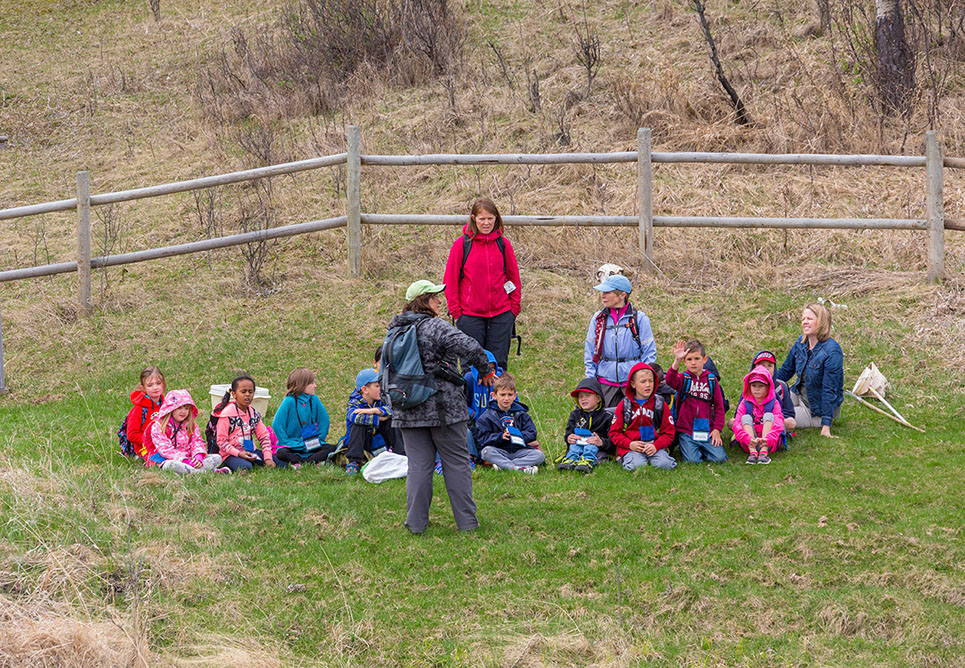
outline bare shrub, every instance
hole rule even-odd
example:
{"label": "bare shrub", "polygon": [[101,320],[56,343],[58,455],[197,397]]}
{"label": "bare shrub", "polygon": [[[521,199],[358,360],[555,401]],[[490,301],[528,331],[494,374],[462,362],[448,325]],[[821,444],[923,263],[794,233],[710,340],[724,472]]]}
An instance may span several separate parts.
{"label": "bare shrub", "polygon": [[[118,247],[123,229],[121,221],[116,204],[112,203],[104,207],[95,209],[95,214],[100,223],[100,228],[95,237],[97,244],[98,255],[103,256],[111,255]],[[109,267],[101,267],[98,272],[102,300],[106,299],[109,286]]]}
{"label": "bare shrub", "polygon": [[462,15],[446,0],[297,0],[283,9],[274,24],[252,37],[239,28],[232,33],[231,45],[224,47],[202,67],[195,95],[204,113],[222,124],[256,116],[263,119],[316,115],[338,109],[350,91],[355,78],[376,71],[387,81],[418,85],[432,77],[450,75],[460,62],[465,33]]}
{"label": "bare shrub", "polygon": [[576,45],[576,56],[578,61],[584,69],[586,77],[586,98],[591,97],[592,83],[599,71],[602,61],[602,48],[600,38],[595,32],[591,32],[588,22],[586,11],[586,4],[584,0],[582,6],[583,26],[577,24],[576,29],[577,40]]}

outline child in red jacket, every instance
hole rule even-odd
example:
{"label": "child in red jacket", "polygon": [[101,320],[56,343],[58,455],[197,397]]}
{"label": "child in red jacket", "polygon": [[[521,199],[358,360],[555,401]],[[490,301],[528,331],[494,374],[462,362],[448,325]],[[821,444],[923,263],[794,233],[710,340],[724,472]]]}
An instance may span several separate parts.
{"label": "child in red jacket", "polygon": [[625,397],[617,407],[609,432],[610,439],[616,446],[618,460],[628,472],[648,465],[667,470],[676,467],[676,462],[667,451],[674,438],[675,430],[670,408],[664,405],[663,398],[654,393],[657,377],[652,367],[644,363],[638,363],[631,370],[625,388]]}
{"label": "child in red jacket", "polygon": [[157,366],[149,366],[141,372],[138,385],[130,395],[132,406],[119,433],[122,452],[128,456],[138,456],[144,461],[146,466],[157,466],[164,462],[165,458],[157,453],[149,441],[145,444],[144,433],[150,426],[150,417],[160,409],[166,391],[164,375]]}

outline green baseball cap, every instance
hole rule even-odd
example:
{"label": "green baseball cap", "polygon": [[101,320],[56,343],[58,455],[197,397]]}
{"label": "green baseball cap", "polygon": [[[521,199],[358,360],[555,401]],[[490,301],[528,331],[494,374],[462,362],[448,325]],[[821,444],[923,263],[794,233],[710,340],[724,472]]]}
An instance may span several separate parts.
{"label": "green baseball cap", "polygon": [[420,296],[426,294],[434,294],[442,292],[445,288],[445,284],[437,285],[430,281],[424,279],[413,282],[406,290],[406,300],[411,301]]}

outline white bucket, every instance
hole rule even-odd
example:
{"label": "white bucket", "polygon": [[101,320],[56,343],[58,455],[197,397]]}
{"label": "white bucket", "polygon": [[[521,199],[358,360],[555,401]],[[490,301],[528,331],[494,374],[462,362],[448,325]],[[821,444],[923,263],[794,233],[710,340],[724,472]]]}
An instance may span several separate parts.
{"label": "white bucket", "polygon": [[[258,413],[264,417],[268,408],[269,401],[271,397],[268,389],[263,387],[256,387],[252,405]],[[212,411],[222,400],[225,393],[230,390],[230,383],[228,384],[219,384],[211,385],[209,392],[211,401]]]}

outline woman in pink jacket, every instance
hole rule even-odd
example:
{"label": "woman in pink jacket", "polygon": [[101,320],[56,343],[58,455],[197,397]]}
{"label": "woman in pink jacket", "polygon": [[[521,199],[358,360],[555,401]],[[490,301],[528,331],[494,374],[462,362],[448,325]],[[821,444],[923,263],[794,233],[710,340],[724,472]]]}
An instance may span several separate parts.
{"label": "woman in pink jacket", "polygon": [[756,366],[744,379],[744,390],[732,423],[735,439],[748,455],[746,464],[770,464],[769,455],[778,449],[784,432],[784,421],[780,403],[776,397],[770,372],[762,366]]}
{"label": "woman in pink jacket", "polygon": [[161,469],[183,474],[213,471],[220,473],[229,473],[228,468],[218,468],[223,461],[220,455],[206,453],[206,446],[196,422],[198,411],[189,392],[185,390],[173,390],[166,395],[160,408],[152,417],[149,429],[149,437],[158,454],[166,460],[161,465]]}
{"label": "woman in pink jacket", "polygon": [[493,353],[500,368],[507,369],[509,347],[516,317],[520,314],[521,295],[520,278],[516,257],[508,240],[503,237],[503,222],[495,204],[489,198],[480,198],[472,204],[469,222],[463,227],[463,235],[452,244],[444,275],[445,293],[449,312],[460,330],[476,340],[484,349]]}

